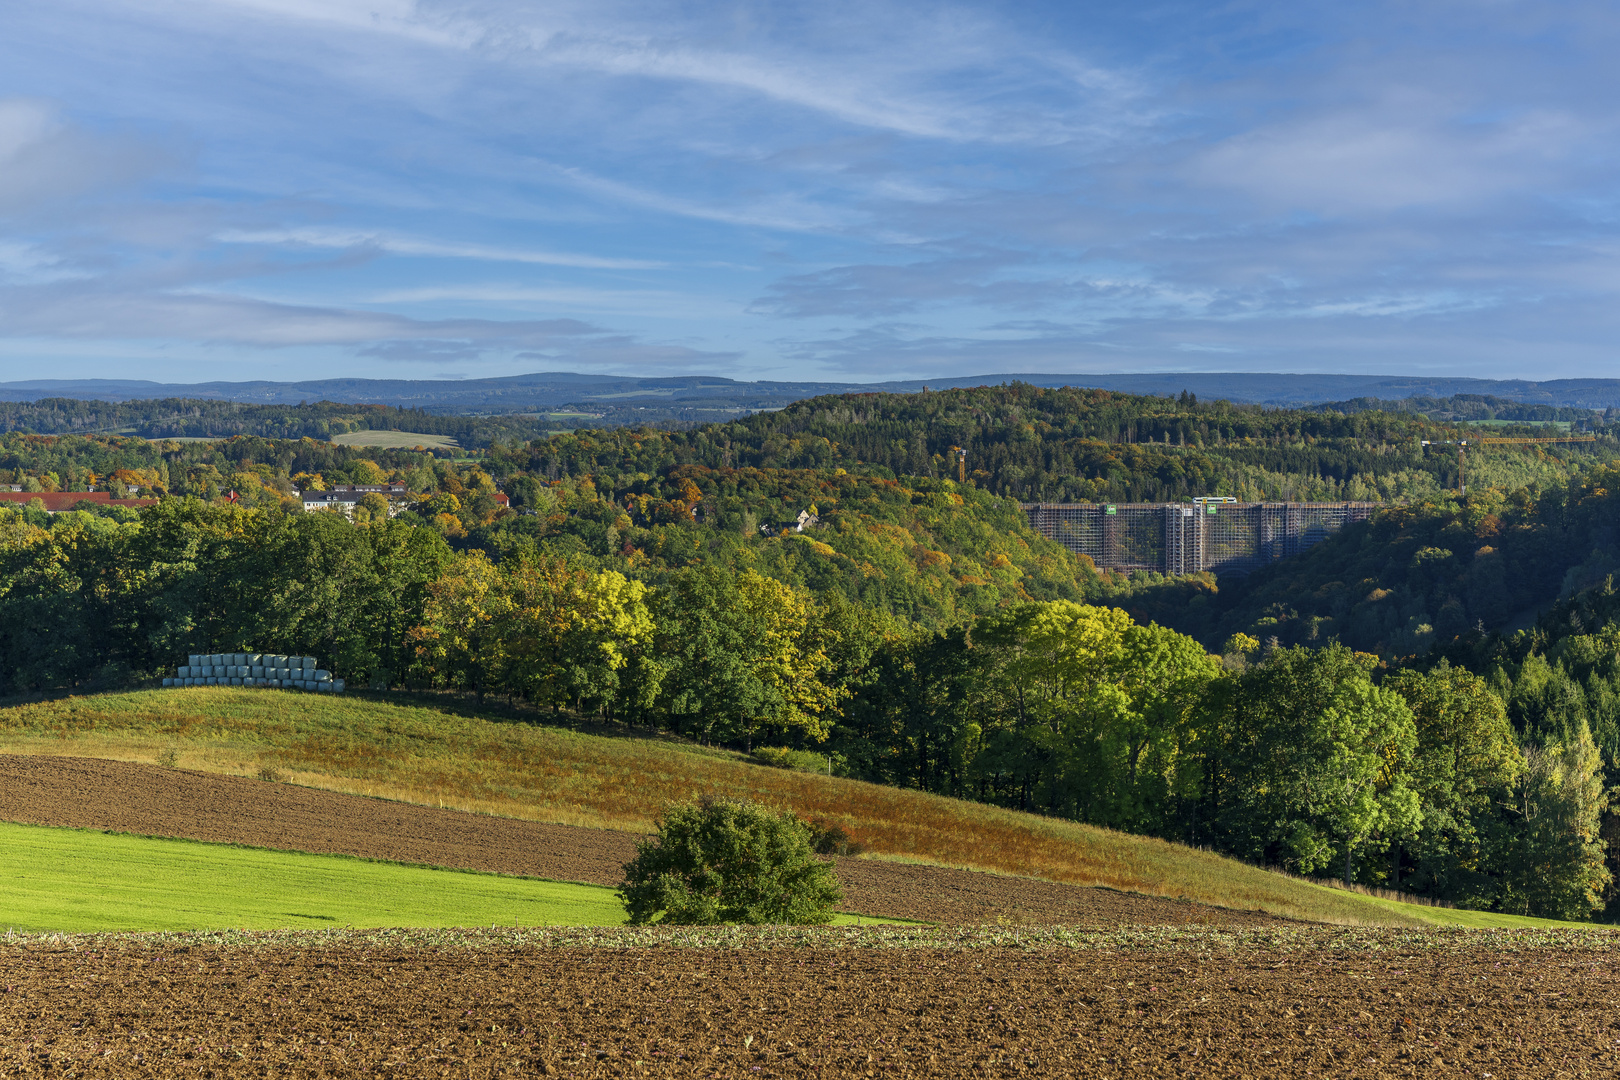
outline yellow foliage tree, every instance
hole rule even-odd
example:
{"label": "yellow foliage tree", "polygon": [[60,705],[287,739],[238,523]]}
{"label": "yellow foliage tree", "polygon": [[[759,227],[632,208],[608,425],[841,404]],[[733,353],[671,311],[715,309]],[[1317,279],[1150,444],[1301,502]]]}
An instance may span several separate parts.
{"label": "yellow foliage tree", "polygon": [[487,690],[501,688],[505,673],[504,641],[513,606],[509,585],[501,571],[478,549],[457,556],[452,566],[431,585],[422,623],[410,632],[418,657],[439,685],[472,690],[481,701]]}
{"label": "yellow foliage tree", "polygon": [[503,636],[511,689],[532,700],[556,707],[611,701],[619,689],[619,672],[628,664],[630,651],[651,641],[655,627],[646,603],[648,587],[614,571],[592,572],[571,568],[561,560],[519,564],[509,575],[511,606]]}

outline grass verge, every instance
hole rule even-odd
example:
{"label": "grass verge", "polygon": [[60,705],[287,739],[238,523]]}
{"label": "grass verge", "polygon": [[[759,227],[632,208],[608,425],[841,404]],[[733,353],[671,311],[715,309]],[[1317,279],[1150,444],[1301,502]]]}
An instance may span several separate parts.
{"label": "grass verge", "polygon": [[548,822],[648,832],[663,805],[709,793],[745,797],[839,824],[877,855],[1176,898],[1333,924],[1422,927],[1438,925],[1551,925],[1542,921],[1420,907],[1313,885],[1182,845],[903,789],[749,764],[741,755],[662,740],[595,736],[535,724],[498,722],[441,708],[360,697],[321,697],[277,691],[217,687],[146,691],[68,698],[0,708],[0,752],[75,755],[151,762],[166,758],[184,767],[243,776],[271,767],[294,784]]}

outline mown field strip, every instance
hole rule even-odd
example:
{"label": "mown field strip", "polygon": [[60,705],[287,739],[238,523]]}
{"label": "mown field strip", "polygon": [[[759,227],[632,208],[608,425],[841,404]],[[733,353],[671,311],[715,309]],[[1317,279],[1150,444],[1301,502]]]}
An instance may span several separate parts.
{"label": "mown field strip", "polygon": [[0,877],[7,883],[0,897],[0,926],[10,929],[64,931],[242,929],[336,926],[373,927],[396,926],[437,927],[511,925],[615,926],[624,923],[624,913],[610,888],[494,875],[441,870],[326,855],[314,855],[72,829],[0,824]]}

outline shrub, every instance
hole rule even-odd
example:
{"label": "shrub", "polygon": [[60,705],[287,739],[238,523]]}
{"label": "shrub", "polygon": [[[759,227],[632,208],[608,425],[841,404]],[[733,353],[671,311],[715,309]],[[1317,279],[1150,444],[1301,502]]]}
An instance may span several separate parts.
{"label": "shrub", "polygon": [[818,855],[854,856],[866,851],[865,846],[855,840],[839,825],[816,819],[809,823],[812,839],[812,846]]}
{"label": "shrub", "polygon": [[754,758],[763,764],[778,768],[827,774],[837,771],[830,762],[829,756],[818,752],[777,747],[758,747],[753,752]]}
{"label": "shrub", "polygon": [[832,868],[815,856],[811,829],[791,813],[774,811],[745,800],[706,798],[700,803],[668,807],[659,821],[657,836],[639,844],[637,856],[625,866],[625,879],[618,892],[632,924],[706,925],[723,924],[826,924],[842,895]]}

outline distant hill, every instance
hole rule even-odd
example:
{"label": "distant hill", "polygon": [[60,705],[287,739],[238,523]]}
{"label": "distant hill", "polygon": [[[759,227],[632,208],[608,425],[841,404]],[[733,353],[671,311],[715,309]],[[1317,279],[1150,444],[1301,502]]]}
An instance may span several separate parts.
{"label": "distant hill", "polygon": [[898,392],[1023,382],[1042,387],[1072,386],[1162,396],[1188,391],[1201,398],[1284,406],[1299,406],[1367,399],[1445,398],[1460,394],[1489,396],[1511,402],[1592,409],[1620,408],[1620,379],[1504,380],[1386,376],[1236,373],[1051,374],[1015,373],[863,384],[820,381],[791,382],[769,381],[747,382],[708,376],[645,378],[550,372],[486,379],[452,380],[333,379],[292,382],[274,381],[171,383],[131,380],[28,380],[0,384],[0,400],[25,402],[53,398],[117,401],[183,398],[261,404],[317,402],[382,404],[437,413],[516,413],[557,409],[568,405],[686,411],[748,412],[778,408],[805,398],[839,393]]}

